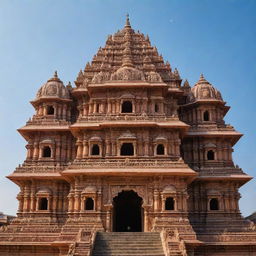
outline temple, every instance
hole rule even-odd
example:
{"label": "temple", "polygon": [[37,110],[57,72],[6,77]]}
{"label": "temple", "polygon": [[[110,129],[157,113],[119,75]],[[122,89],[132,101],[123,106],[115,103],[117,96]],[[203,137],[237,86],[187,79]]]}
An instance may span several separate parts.
{"label": "temple", "polygon": [[27,142],[27,158],[8,178],[19,186],[20,191],[17,197],[19,204],[17,216],[9,225],[0,228],[0,256],[57,256],[112,255],[185,256],[234,255],[239,256],[256,255],[256,237],[255,224],[241,216],[239,209],[239,188],[252,178],[243,172],[232,160],[233,147],[242,135],[230,125],[225,123],[224,118],[229,109],[218,90],[201,75],[197,83],[191,87],[186,79],[183,83],[177,69],[173,69],[151,44],[149,37],[133,30],[128,16],[124,28],[107,38],[106,44],[79,73],[73,87],[70,82],[66,87],[56,73],[39,89],[35,99],[31,101],[36,113],[24,126],[18,130]]}

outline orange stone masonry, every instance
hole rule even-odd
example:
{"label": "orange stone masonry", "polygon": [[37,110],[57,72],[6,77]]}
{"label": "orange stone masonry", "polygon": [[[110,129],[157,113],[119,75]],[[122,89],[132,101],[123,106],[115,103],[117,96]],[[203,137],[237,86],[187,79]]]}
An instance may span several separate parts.
{"label": "orange stone masonry", "polygon": [[218,90],[214,87],[201,75],[199,81],[191,88],[187,80],[183,84],[177,69],[173,69],[150,43],[149,37],[133,30],[128,16],[124,28],[113,35],[108,36],[105,47],[99,49],[91,62],[86,64],[85,69],[79,72],[73,88],[70,83],[66,87],[56,73],[39,90],[35,98],[31,103],[35,109],[35,113],[25,126],[18,130],[27,142],[27,158],[8,178],[21,187],[17,198],[19,202],[17,217],[7,226],[0,227],[0,256],[35,256],[93,255],[92,250],[97,232],[160,232],[165,255],[217,255],[229,255],[248,256],[256,255],[256,237],[255,224],[243,218],[239,210],[239,188],[252,178],[243,172],[239,167],[234,165],[232,158],[233,147],[242,135],[231,126],[225,123],[224,118],[229,109]]}

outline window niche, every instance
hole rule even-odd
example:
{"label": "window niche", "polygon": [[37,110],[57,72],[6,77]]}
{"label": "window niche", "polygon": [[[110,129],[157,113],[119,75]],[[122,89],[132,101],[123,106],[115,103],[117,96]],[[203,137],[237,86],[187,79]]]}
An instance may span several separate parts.
{"label": "window niche", "polygon": [[50,105],[48,106],[47,107],[47,115],[54,115],[55,111],[54,107]]}
{"label": "window niche", "polygon": [[48,199],[49,198],[43,197],[39,199],[39,207],[38,205],[39,208],[37,209],[42,210],[48,210]]}
{"label": "window niche", "polygon": [[203,120],[205,121],[209,121],[210,119],[209,111],[204,111],[203,116]]}
{"label": "window niche", "polygon": [[44,146],[42,152],[42,157],[47,158],[51,158],[52,154],[52,150],[51,150],[50,146]]}
{"label": "window niche", "polygon": [[100,155],[100,148],[98,144],[93,144],[91,150],[91,155],[97,156]]}
{"label": "window niche", "polygon": [[167,197],[165,201],[165,210],[175,210],[175,201],[173,197]]}
{"label": "window niche", "polygon": [[213,150],[209,150],[208,152],[207,150],[207,160],[215,160],[215,152]]}
{"label": "window niche", "polygon": [[131,101],[123,101],[121,111],[123,113],[132,113],[133,111],[133,105]]}
{"label": "window niche", "polygon": [[123,143],[120,150],[120,155],[123,156],[133,156],[134,154],[134,147],[133,143]]}
{"label": "window niche", "polygon": [[213,211],[215,211],[219,210],[219,200],[216,198],[211,198],[209,202],[209,209]]}
{"label": "window niche", "polygon": [[90,198],[86,198],[85,200],[84,209],[87,210],[94,210],[94,200],[93,199],[89,197]]}
{"label": "window niche", "polygon": [[163,144],[158,144],[156,148],[156,154],[159,155],[165,155],[165,148]]}
{"label": "window niche", "polygon": [[159,105],[157,104],[156,103],[154,107],[155,109],[155,113],[158,113],[159,111]]}

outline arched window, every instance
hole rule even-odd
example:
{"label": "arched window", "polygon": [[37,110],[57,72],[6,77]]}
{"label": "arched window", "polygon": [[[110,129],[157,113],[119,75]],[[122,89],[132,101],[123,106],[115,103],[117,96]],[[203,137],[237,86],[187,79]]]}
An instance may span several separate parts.
{"label": "arched window", "polygon": [[48,210],[48,199],[46,198],[40,198],[39,201],[39,210]]}
{"label": "arched window", "polygon": [[157,155],[164,155],[165,153],[164,145],[162,144],[158,144],[157,147]]}
{"label": "arched window", "polygon": [[100,153],[100,149],[98,145],[97,144],[93,144],[92,148],[91,155],[99,155]]}
{"label": "arched window", "polygon": [[124,101],[122,104],[122,113],[132,113],[133,109],[132,102],[130,101]]}
{"label": "arched window", "polygon": [[85,203],[85,210],[94,210],[94,200],[91,198],[86,198]]}
{"label": "arched window", "polygon": [[174,199],[172,197],[168,197],[167,199],[166,197],[165,206],[165,210],[174,210]]}
{"label": "arched window", "polygon": [[43,157],[51,157],[51,148],[49,146],[45,146],[43,149]]}
{"label": "arched window", "polygon": [[210,199],[210,210],[219,210],[219,203],[217,198],[214,198]]}
{"label": "arched window", "polygon": [[52,106],[47,106],[47,115],[54,115],[54,107]]}
{"label": "arched window", "polygon": [[159,105],[157,104],[155,104],[155,111],[156,113],[159,112]]}
{"label": "arched window", "polygon": [[121,150],[120,155],[125,156],[135,155],[134,154],[134,148],[132,143],[123,143],[121,147]]}
{"label": "arched window", "polygon": [[207,153],[207,160],[214,160],[215,158],[215,154],[213,150],[209,150]]}
{"label": "arched window", "polygon": [[209,112],[207,111],[205,111],[203,115],[203,120],[205,121],[209,121]]}

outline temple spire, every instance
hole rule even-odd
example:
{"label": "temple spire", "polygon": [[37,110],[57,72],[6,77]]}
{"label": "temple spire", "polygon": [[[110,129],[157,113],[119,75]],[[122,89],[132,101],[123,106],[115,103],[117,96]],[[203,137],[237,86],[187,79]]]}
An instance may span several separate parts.
{"label": "temple spire", "polygon": [[126,22],[125,27],[127,27],[131,28],[129,17],[129,14],[127,14],[126,17]]}

